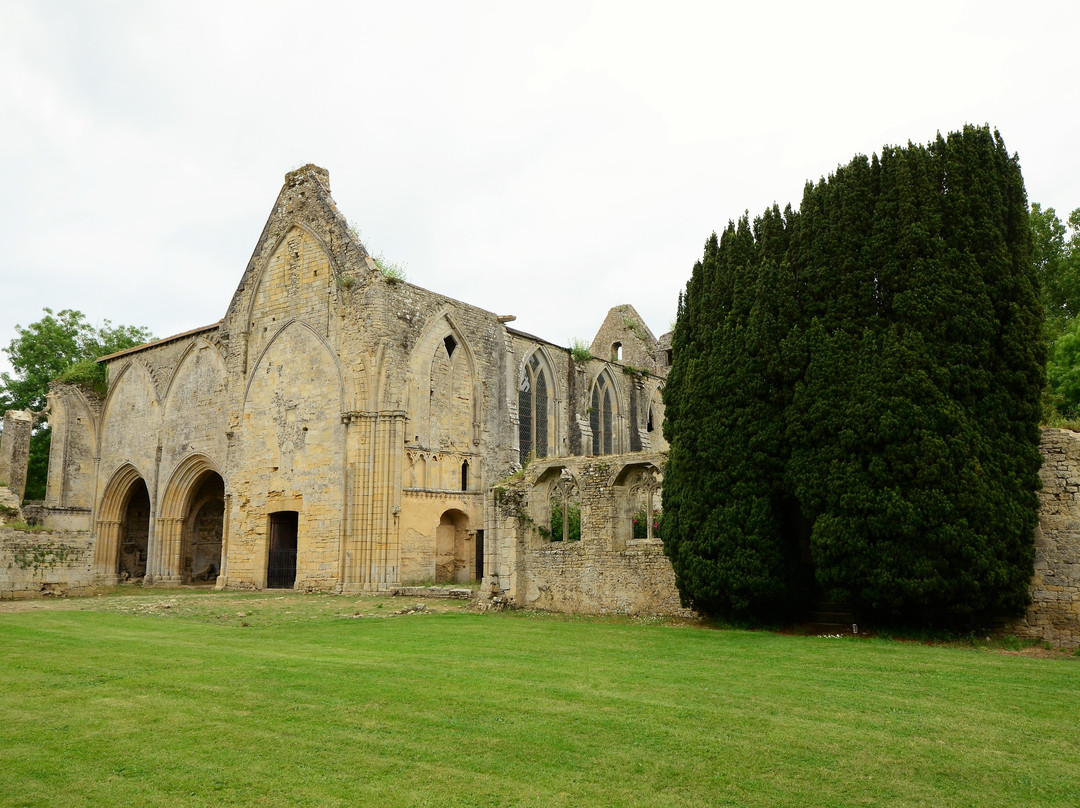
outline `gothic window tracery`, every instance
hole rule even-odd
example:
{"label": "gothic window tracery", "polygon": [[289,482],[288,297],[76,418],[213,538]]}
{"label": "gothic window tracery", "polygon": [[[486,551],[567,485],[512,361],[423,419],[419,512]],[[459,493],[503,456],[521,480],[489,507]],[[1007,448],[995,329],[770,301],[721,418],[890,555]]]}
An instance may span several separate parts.
{"label": "gothic window tracery", "polygon": [[661,514],[662,475],[654,468],[649,468],[642,471],[630,489],[630,500],[633,505],[631,536],[635,539],[659,540],[661,536]]}
{"label": "gothic window tracery", "polygon": [[590,408],[590,424],[592,431],[592,455],[610,454],[614,453],[614,391],[610,378],[605,374],[601,374],[597,379],[592,392]]}
{"label": "gothic window tracery", "polygon": [[550,510],[549,533],[551,541],[577,541],[581,539],[581,515],[580,492],[574,476],[566,469],[562,469],[560,476],[551,486],[549,501]]}
{"label": "gothic window tracery", "polygon": [[548,456],[548,438],[549,426],[548,403],[548,384],[545,372],[535,351],[524,365],[519,383],[519,434],[520,462],[524,465],[531,456],[541,458]]}

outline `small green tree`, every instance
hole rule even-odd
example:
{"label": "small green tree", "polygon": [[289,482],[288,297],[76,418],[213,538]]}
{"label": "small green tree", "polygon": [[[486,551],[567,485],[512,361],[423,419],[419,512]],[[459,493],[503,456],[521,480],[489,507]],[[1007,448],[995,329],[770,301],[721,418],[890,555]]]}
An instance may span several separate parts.
{"label": "small green tree", "polygon": [[[42,319],[26,326],[16,325],[17,336],[4,350],[15,373],[0,373],[0,413],[13,408],[40,412],[45,409],[49,386],[52,381],[60,380],[78,384],[103,396],[106,390],[106,370],[96,359],[152,340],[151,334],[147,328],[121,325],[115,326],[106,319],[99,328],[89,324],[82,312],[66,309],[57,312],[45,307]],[[30,459],[25,499],[44,499],[50,438],[49,427],[43,423],[38,423],[31,438]]]}

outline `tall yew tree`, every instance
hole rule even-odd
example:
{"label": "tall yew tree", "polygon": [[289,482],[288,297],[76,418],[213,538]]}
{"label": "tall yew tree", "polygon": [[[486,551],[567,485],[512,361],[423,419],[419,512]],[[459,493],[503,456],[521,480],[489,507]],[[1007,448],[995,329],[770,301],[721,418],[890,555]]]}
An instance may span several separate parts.
{"label": "tall yew tree", "polygon": [[768,620],[800,609],[807,594],[847,601],[859,614],[884,622],[968,628],[1024,608],[1031,574],[1039,465],[1038,424],[1044,361],[1038,286],[1032,265],[1026,196],[1017,160],[988,127],[969,127],[924,146],[891,147],[869,160],[860,156],[819,184],[807,184],[799,212],[769,210],[750,227],[745,219],[709,241],[681,300],[673,342],[675,359],[665,392],[670,453],[664,488],[664,540],[684,602],[706,613]]}

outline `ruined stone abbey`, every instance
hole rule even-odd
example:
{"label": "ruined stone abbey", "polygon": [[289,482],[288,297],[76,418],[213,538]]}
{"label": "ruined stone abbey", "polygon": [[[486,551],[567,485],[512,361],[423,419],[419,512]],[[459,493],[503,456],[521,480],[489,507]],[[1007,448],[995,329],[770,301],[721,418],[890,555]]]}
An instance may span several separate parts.
{"label": "ruined stone abbey", "polygon": [[[659,520],[665,453],[661,388],[672,359],[669,334],[657,339],[630,305],[612,307],[588,351],[567,349],[512,328],[510,316],[501,316],[384,275],[334,205],[326,170],[310,165],[289,173],[221,321],[106,357],[109,391],[104,400],[75,386],[54,386],[47,415],[53,431],[46,501],[27,510],[53,533],[29,534],[0,528],[0,598],[78,592],[123,581],[346,593],[386,591],[408,584],[481,581],[480,597],[526,606],[570,611],[672,614],[681,610]],[[1070,646],[1080,642],[1080,435],[1047,429],[1033,606],[1016,631]],[[32,415],[8,412],[0,446],[0,523],[20,506]]]}
{"label": "ruined stone abbey", "polygon": [[[105,357],[110,385],[104,401],[75,386],[55,387],[47,413],[54,432],[41,522],[85,536],[88,585],[138,579],[157,584],[205,583],[234,588],[287,588],[332,592],[381,591],[404,583],[484,580],[488,592],[517,601],[559,607],[561,598],[587,608],[678,608],[669,565],[645,515],[659,508],[663,408],[659,389],[672,356],[630,305],[612,308],[592,345],[590,359],[510,327],[512,320],[383,275],[335,206],[326,171],[310,164],[289,174],[222,321]],[[526,572],[528,556],[554,547],[589,572],[559,596]],[[628,528],[602,545],[579,540],[617,511]],[[659,582],[627,587],[627,576],[652,565],[666,571]],[[606,569],[612,577],[609,593],[594,579]],[[582,475],[597,477],[595,491],[579,483]],[[533,541],[521,542],[521,527],[531,524]],[[552,536],[551,507],[563,525]]]}

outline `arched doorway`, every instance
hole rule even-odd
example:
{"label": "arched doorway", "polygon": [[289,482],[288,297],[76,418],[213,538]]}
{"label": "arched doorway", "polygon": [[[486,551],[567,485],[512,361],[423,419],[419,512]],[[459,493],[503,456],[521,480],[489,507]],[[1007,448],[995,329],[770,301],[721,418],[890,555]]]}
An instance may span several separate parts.
{"label": "arched doorway", "polygon": [[161,568],[153,574],[158,583],[216,583],[223,571],[225,550],[224,481],[215,464],[206,455],[194,454],[183,460],[171,474],[161,504],[158,522],[160,551],[154,551]]}
{"label": "arched doorway", "polygon": [[443,513],[436,531],[435,583],[466,582],[476,577],[474,539],[473,532],[468,530],[469,520],[466,514],[456,509],[451,509]]}
{"label": "arched doorway", "polygon": [[181,555],[181,575],[184,583],[198,584],[215,583],[222,568],[222,550],[224,515],[224,482],[216,472],[206,471],[197,483],[187,510],[183,534],[183,547]]}
{"label": "arched doorway", "polygon": [[138,477],[130,487],[122,518],[117,564],[117,574],[120,582],[143,579],[147,572],[148,545],[150,528],[150,501],[148,489],[144,481]]}
{"label": "arched doorway", "polygon": [[147,486],[143,477],[132,464],[123,464],[112,476],[107,484],[99,505],[95,527],[94,564],[95,582],[105,585],[114,585],[123,580],[141,579],[148,574],[152,507]]}

